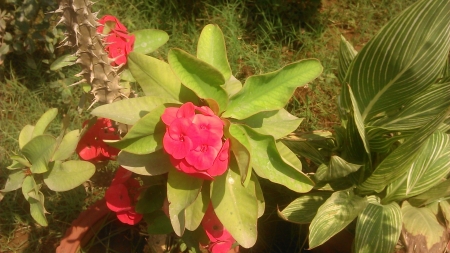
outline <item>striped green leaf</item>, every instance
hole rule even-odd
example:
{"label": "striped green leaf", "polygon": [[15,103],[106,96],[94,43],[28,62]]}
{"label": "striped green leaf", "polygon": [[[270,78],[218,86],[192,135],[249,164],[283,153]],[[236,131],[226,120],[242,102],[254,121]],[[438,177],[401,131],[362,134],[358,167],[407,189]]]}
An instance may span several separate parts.
{"label": "striped green leaf", "polygon": [[411,165],[406,174],[393,182],[387,187],[386,196],[383,200],[383,204],[396,200],[400,200],[423,193],[434,186],[439,183],[439,179],[444,178],[450,172],[450,139],[448,135],[440,132],[435,132],[425,143],[414,162]]}
{"label": "striped green leaf", "polygon": [[357,186],[361,192],[369,192],[373,191],[380,192],[390,183],[399,178],[408,170],[417,157],[427,139],[432,135],[449,113],[449,109],[440,113],[437,118],[431,121],[421,128],[396,149],[377,166],[372,174],[361,184]]}
{"label": "striped green leaf", "polygon": [[290,222],[300,224],[306,224],[311,223],[317,212],[320,206],[331,196],[332,192],[328,191],[317,191],[304,194],[293,201],[286,207],[282,211],[278,211],[278,216],[283,219]]}
{"label": "striped green leaf", "polygon": [[324,243],[347,226],[351,222],[363,211],[367,204],[367,199],[354,194],[352,190],[347,190],[343,191],[339,191],[332,194],[318,210],[316,215],[312,221],[310,227],[309,244],[310,248],[314,248]]}
{"label": "striped green leaf", "polygon": [[370,199],[376,199],[372,196],[369,196],[369,203],[362,213],[358,216],[356,228],[355,240],[354,242],[355,252],[362,253],[389,253],[393,252],[401,233],[402,225],[402,215],[400,207],[396,202],[386,205],[382,205],[375,201],[370,201]]}
{"label": "striped green leaf", "polygon": [[[345,77],[347,73],[352,61],[358,53],[350,43],[346,40],[344,36],[341,35],[341,39],[339,47],[339,53],[338,57],[339,61],[338,70],[338,76],[337,76],[339,81],[342,85],[343,89],[345,85]],[[345,89],[347,88],[346,86]]]}
{"label": "striped green leaf", "polygon": [[410,203],[415,206],[420,206],[428,204],[438,200],[441,198],[445,197],[450,196],[450,179],[448,179],[444,181],[441,181],[436,185],[427,191],[421,194],[410,199],[409,200]]}
{"label": "striped green leaf", "polygon": [[[450,47],[450,30],[448,26],[450,22],[450,2],[446,0],[438,0],[434,1],[422,0],[413,5],[396,18],[392,20],[365,46],[352,62],[346,80],[356,95],[356,101],[363,121],[367,122],[380,113],[388,113],[396,110],[402,106],[409,100],[410,96],[426,90],[436,79],[440,74],[447,58]],[[351,106],[348,102],[348,94],[343,91],[341,100],[345,109]]]}
{"label": "striped green leaf", "polygon": [[315,176],[318,180],[323,181],[329,181],[347,176],[351,173],[356,172],[361,166],[361,165],[349,163],[340,157],[335,155],[331,156],[330,161],[328,165],[324,164],[320,165],[316,172]]}
{"label": "striped green leaf", "polygon": [[420,252],[444,252],[445,246],[447,245],[446,232],[447,234],[445,227],[440,224],[436,216],[431,209],[427,207],[419,208],[411,206],[407,201],[404,201],[401,208],[403,217],[403,236],[405,245],[409,252],[413,252],[413,249],[421,249]]}

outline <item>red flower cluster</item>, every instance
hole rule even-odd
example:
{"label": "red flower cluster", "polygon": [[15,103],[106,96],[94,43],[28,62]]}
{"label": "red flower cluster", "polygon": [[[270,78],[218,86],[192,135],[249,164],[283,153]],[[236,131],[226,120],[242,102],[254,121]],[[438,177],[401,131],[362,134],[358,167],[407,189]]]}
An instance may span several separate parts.
{"label": "red flower cluster", "polygon": [[229,140],[222,142],[223,134],[223,121],[207,106],[198,107],[190,102],[183,104],[180,108],[172,107],[167,108],[161,117],[166,126],[166,132],[163,139],[163,145],[165,150],[171,157],[172,164],[179,170],[185,173],[204,179],[211,180],[216,176],[223,174],[228,169],[229,151]]}
{"label": "red flower cluster", "polygon": [[[91,127],[88,130],[82,137],[78,143],[76,150],[81,159],[88,161],[94,162],[98,162],[108,160],[113,158],[119,154],[119,150],[113,147],[107,145],[103,140],[119,140],[120,138],[116,133],[115,135],[115,130],[112,126],[111,120],[106,118],[98,118],[96,123]],[[83,123],[83,127],[88,124],[88,120]]]}
{"label": "red flower cluster", "polygon": [[142,219],[143,215],[136,212],[134,207],[138,199],[140,192],[139,188],[141,187],[139,181],[133,178],[131,178],[132,172],[127,170],[122,167],[119,167],[113,180],[110,186],[107,190],[105,194],[106,203],[108,207],[111,211],[115,212],[118,219],[125,224],[134,225],[138,223]]}
{"label": "red flower cluster", "polygon": [[106,44],[105,50],[108,52],[110,58],[114,59],[113,65],[117,66],[126,63],[127,59],[127,55],[133,50],[133,46],[135,41],[135,35],[129,35],[125,26],[119,22],[119,20],[115,17],[110,15],[106,15],[98,21],[101,25],[97,27],[97,32],[103,33],[105,29],[105,25],[109,27],[109,31],[108,35],[105,40]]}
{"label": "red flower cluster", "polygon": [[211,204],[210,204],[206,212],[201,224],[207,235],[210,240],[209,251],[212,253],[228,253],[232,246],[235,240],[232,236],[224,227],[216,215]]}

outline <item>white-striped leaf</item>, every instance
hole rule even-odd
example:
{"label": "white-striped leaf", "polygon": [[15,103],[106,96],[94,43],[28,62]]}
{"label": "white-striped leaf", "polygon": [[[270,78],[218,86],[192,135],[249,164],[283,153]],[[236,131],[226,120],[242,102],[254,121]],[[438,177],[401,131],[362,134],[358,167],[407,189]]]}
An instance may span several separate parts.
{"label": "white-striped leaf", "polygon": [[402,213],[399,205],[394,202],[387,205],[382,205],[374,201],[369,201],[369,203],[362,213],[358,216],[356,228],[355,241],[355,252],[362,253],[389,253],[393,252],[401,233],[402,225]]}
{"label": "white-striped leaf", "polygon": [[414,252],[413,248],[421,250],[416,252],[444,252],[445,247],[447,244],[447,237],[448,237],[445,227],[440,224],[432,210],[428,207],[418,208],[412,206],[406,201],[404,201],[401,209],[403,216],[403,236],[407,252]]}
{"label": "white-striped leaf", "polygon": [[378,119],[368,124],[370,126],[374,126],[386,130],[386,132],[392,132],[407,131],[419,128],[431,120],[443,110],[449,107],[450,103],[450,83],[440,83],[431,85],[427,90],[411,98],[411,99],[398,113]]}
{"label": "white-striped leaf", "polygon": [[278,216],[283,219],[290,222],[300,224],[306,224],[311,223],[317,212],[320,206],[331,196],[332,192],[328,191],[317,191],[304,194],[293,201],[286,207],[282,211],[278,211]]}
{"label": "white-striped leaf", "polygon": [[436,132],[426,142],[416,159],[411,165],[409,169],[405,175],[391,183],[387,188],[386,196],[383,200],[383,203],[387,203],[395,200],[400,200],[423,193],[440,182],[437,179],[445,178],[450,169],[450,139],[447,134]]}
{"label": "white-striped leaf", "polygon": [[415,206],[420,206],[428,204],[440,199],[441,198],[445,197],[450,195],[450,179],[446,179],[448,180],[443,181],[438,184],[427,191],[421,194],[410,199],[409,200],[410,203]]}
{"label": "white-striped leaf", "polygon": [[[337,76],[339,81],[342,85],[343,90],[344,89],[345,83],[345,77],[348,70],[350,66],[352,61],[358,53],[350,43],[346,40],[344,36],[341,35],[341,39],[339,47],[339,53],[338,57],[339,61],[338,68],[338,76]],[[347,88],[346,86],[345,89]]]}
{"label": "white-striped leaf", "polygon": [[[354,94],[358,95],[356,99],[364,122],[368,122],[373,116],[399,109],[413,95],[422,92],[432,84],[440,74],[447,58],[450,45],[450,2],[446,0],[438,0],[434,1],[422,0],[413,5],[396,18],[390,21],[359,53],[352,62],[346,80],[352,88]],[[342,97],[343,107],[350,108],[347,95],[344,91]]]}
{"label": "white-striped leaf", "polygon": [[309,244],[310,248],[314,248],[324,243],[347,226],[351,222],[363,211],[367,204],[367,199],[354,194],[352,190],[348,190],[344,191],[339,191],[332,194],[318,210],[316,215],[312,221],[310,227]]}
{"label": "white-striped leaf", "polygon": [[[368,141],[366,137],[364,122],[360,112],[359,109],[358,103],[353,93],[352,88],[348,85],[348,89],[352,105],[353,113],[353,118],[355,122],[355,125],[358,131],[367,154],[370,154],[370,149]],[[369,158],[370,160],[370,155]]]}
{"label": "white-striped leaf", "polygon": [[432,135],[449,113],[449,109],[440,113],[436,119],[432,120],[420,129],[410,137],[379,164],[372,174],[361,184],[357,187],[363,192],[369,192],[373,191],[380,192],[390,183],[399,178],[410,168],[410,166],[415,160],[427,139]]}
{"label": "white-striped leaf", "polygon": [[361,165],[350,163],[341,158],[341,157],[333,155],[332,157],[331,155],[330,161],[328,165],[324,164],[320,165],[316,172],[315,176],[318,180],[323,181],[329,181],[347,176],[351,173],[356,172],[361,166]]}

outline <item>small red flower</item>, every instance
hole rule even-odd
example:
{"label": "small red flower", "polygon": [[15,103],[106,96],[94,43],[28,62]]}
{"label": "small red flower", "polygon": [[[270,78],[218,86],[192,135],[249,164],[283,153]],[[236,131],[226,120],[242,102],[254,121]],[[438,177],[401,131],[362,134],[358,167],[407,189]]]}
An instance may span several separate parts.
{"label": "small red flower", "polygon": [[[96,123],[88,129],[86,133],[83,135],[78,144],[76,150],[81,159],[88,161],[94,162],[98,162],[108,160],[113,158],[119,154],[119,150],[113,147],[107,145],[103,140],[119,140],[120,138],[115,132],[115,131],[110,120],[105,118],[98,118]],[[87,125],[88,121],[83,122],[83,126]]]}
{"label": "small red flower", "polygon": [[[133,46],[135,41],[135,35],[129,35],[125,26],[115,17],[110,15],[106,15],[99,20],[100,26],[97,27],[97,32],[102,33],[106,32],[108,36],[107,36],[105,40],[106,44],[105,49],[108,53],[109,58],[113,59],[112,65],[117,66],[121,65],[126,63],[127,59],[127,55],[133,50]],[[110,29],[105,32],[105,26],[106,26]]]}
{"label": "small red flower", "polygon": [[231,234],[227,231],[216,215],[213,208],[211,204],[209,204],[208,208],[205,214],[201,223],[203,228],[211,242],[209,246],[210,252],[215,253],[227,253],[235,241]]}
{"label": "small red flower", "polygon": [[142,219],[143,215],[136,212],[134,207],[138,199],[140,192],[140,183],[135,179],[131,177],[131,172],[127,170],[122,167],[119,167],[113,180],[112,181],[111,185],[107,190],[105,194],[106,203],[108,207],[111,211],[115,212],[118,219],[125,224],[134,225],[138,223]]}

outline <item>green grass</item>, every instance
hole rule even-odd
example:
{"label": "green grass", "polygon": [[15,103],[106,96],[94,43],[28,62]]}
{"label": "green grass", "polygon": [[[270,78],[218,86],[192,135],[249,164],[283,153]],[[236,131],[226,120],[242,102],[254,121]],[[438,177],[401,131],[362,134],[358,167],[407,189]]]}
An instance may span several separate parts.
{"label": "green grass", "polygon": [[[209,23],[219,24],[224,34],[228,51],[228,58],[234,75],[243,82],[248,76],[274,71],[291,62],[307,58],[318,58],[324,67],[323,75],[307,86],[298,88],[287,109],[298,117],[305,118],[300,130],[330,129],[340,121],[337,116],[336,101],[341,86],[337,83],[337,52],[339,40],[341,34],[359,50],[383,25],[416,0],[323,0],[320,13],[304,23],[282,12],[271,12],[250,0],[206,1],[159,0],[155,1],[125,0],[103,0],[93,6],[103,14],[114,14],[127,26],[129,31],[147,28],[162,29],[170,35],[169,42],[151,55],[166,61],[169,48],[178,47],[195,55],[197,41],[202,28]],[[10,57],[0,69],[0,73],[5,73],[4,78],[0,78],[0,186],[6,181],[8,171],[5,167],[10,163],[9,156],[18,150],[17,138],[22,127],[28,124],[34,124],[43,112],[51,107],[59,107],[61,114],[51,126],[51,132],[58,134],[62,113],[68,113],[73,119],[73,128],[80,126],[86,115],[79,116],[75,110],[81,92],[79,88],[69,88],[70,80],[65,79],[78,72],[77,67],[69,67],[60,72],[48,72],[48,66],[37,61],[37,69],[28,69],[24,59]],[[111,176],[111,169],[103,169],[91,180],[96,183],[94,192],[85,192],[83,186],[66,193],[56,193],[45,190],[49,224],[49,228],[43,228],[36,225],[29,215],[29,208],[20,191],[8,193],[0,204],[0,252],[14,252],[14,246],[10,242],[22,232],[27,235],[28,244],[24,252],[53,252],[67,226],[86,205],[101,196]],[[265,245],[267,249],[273,246]]]}

